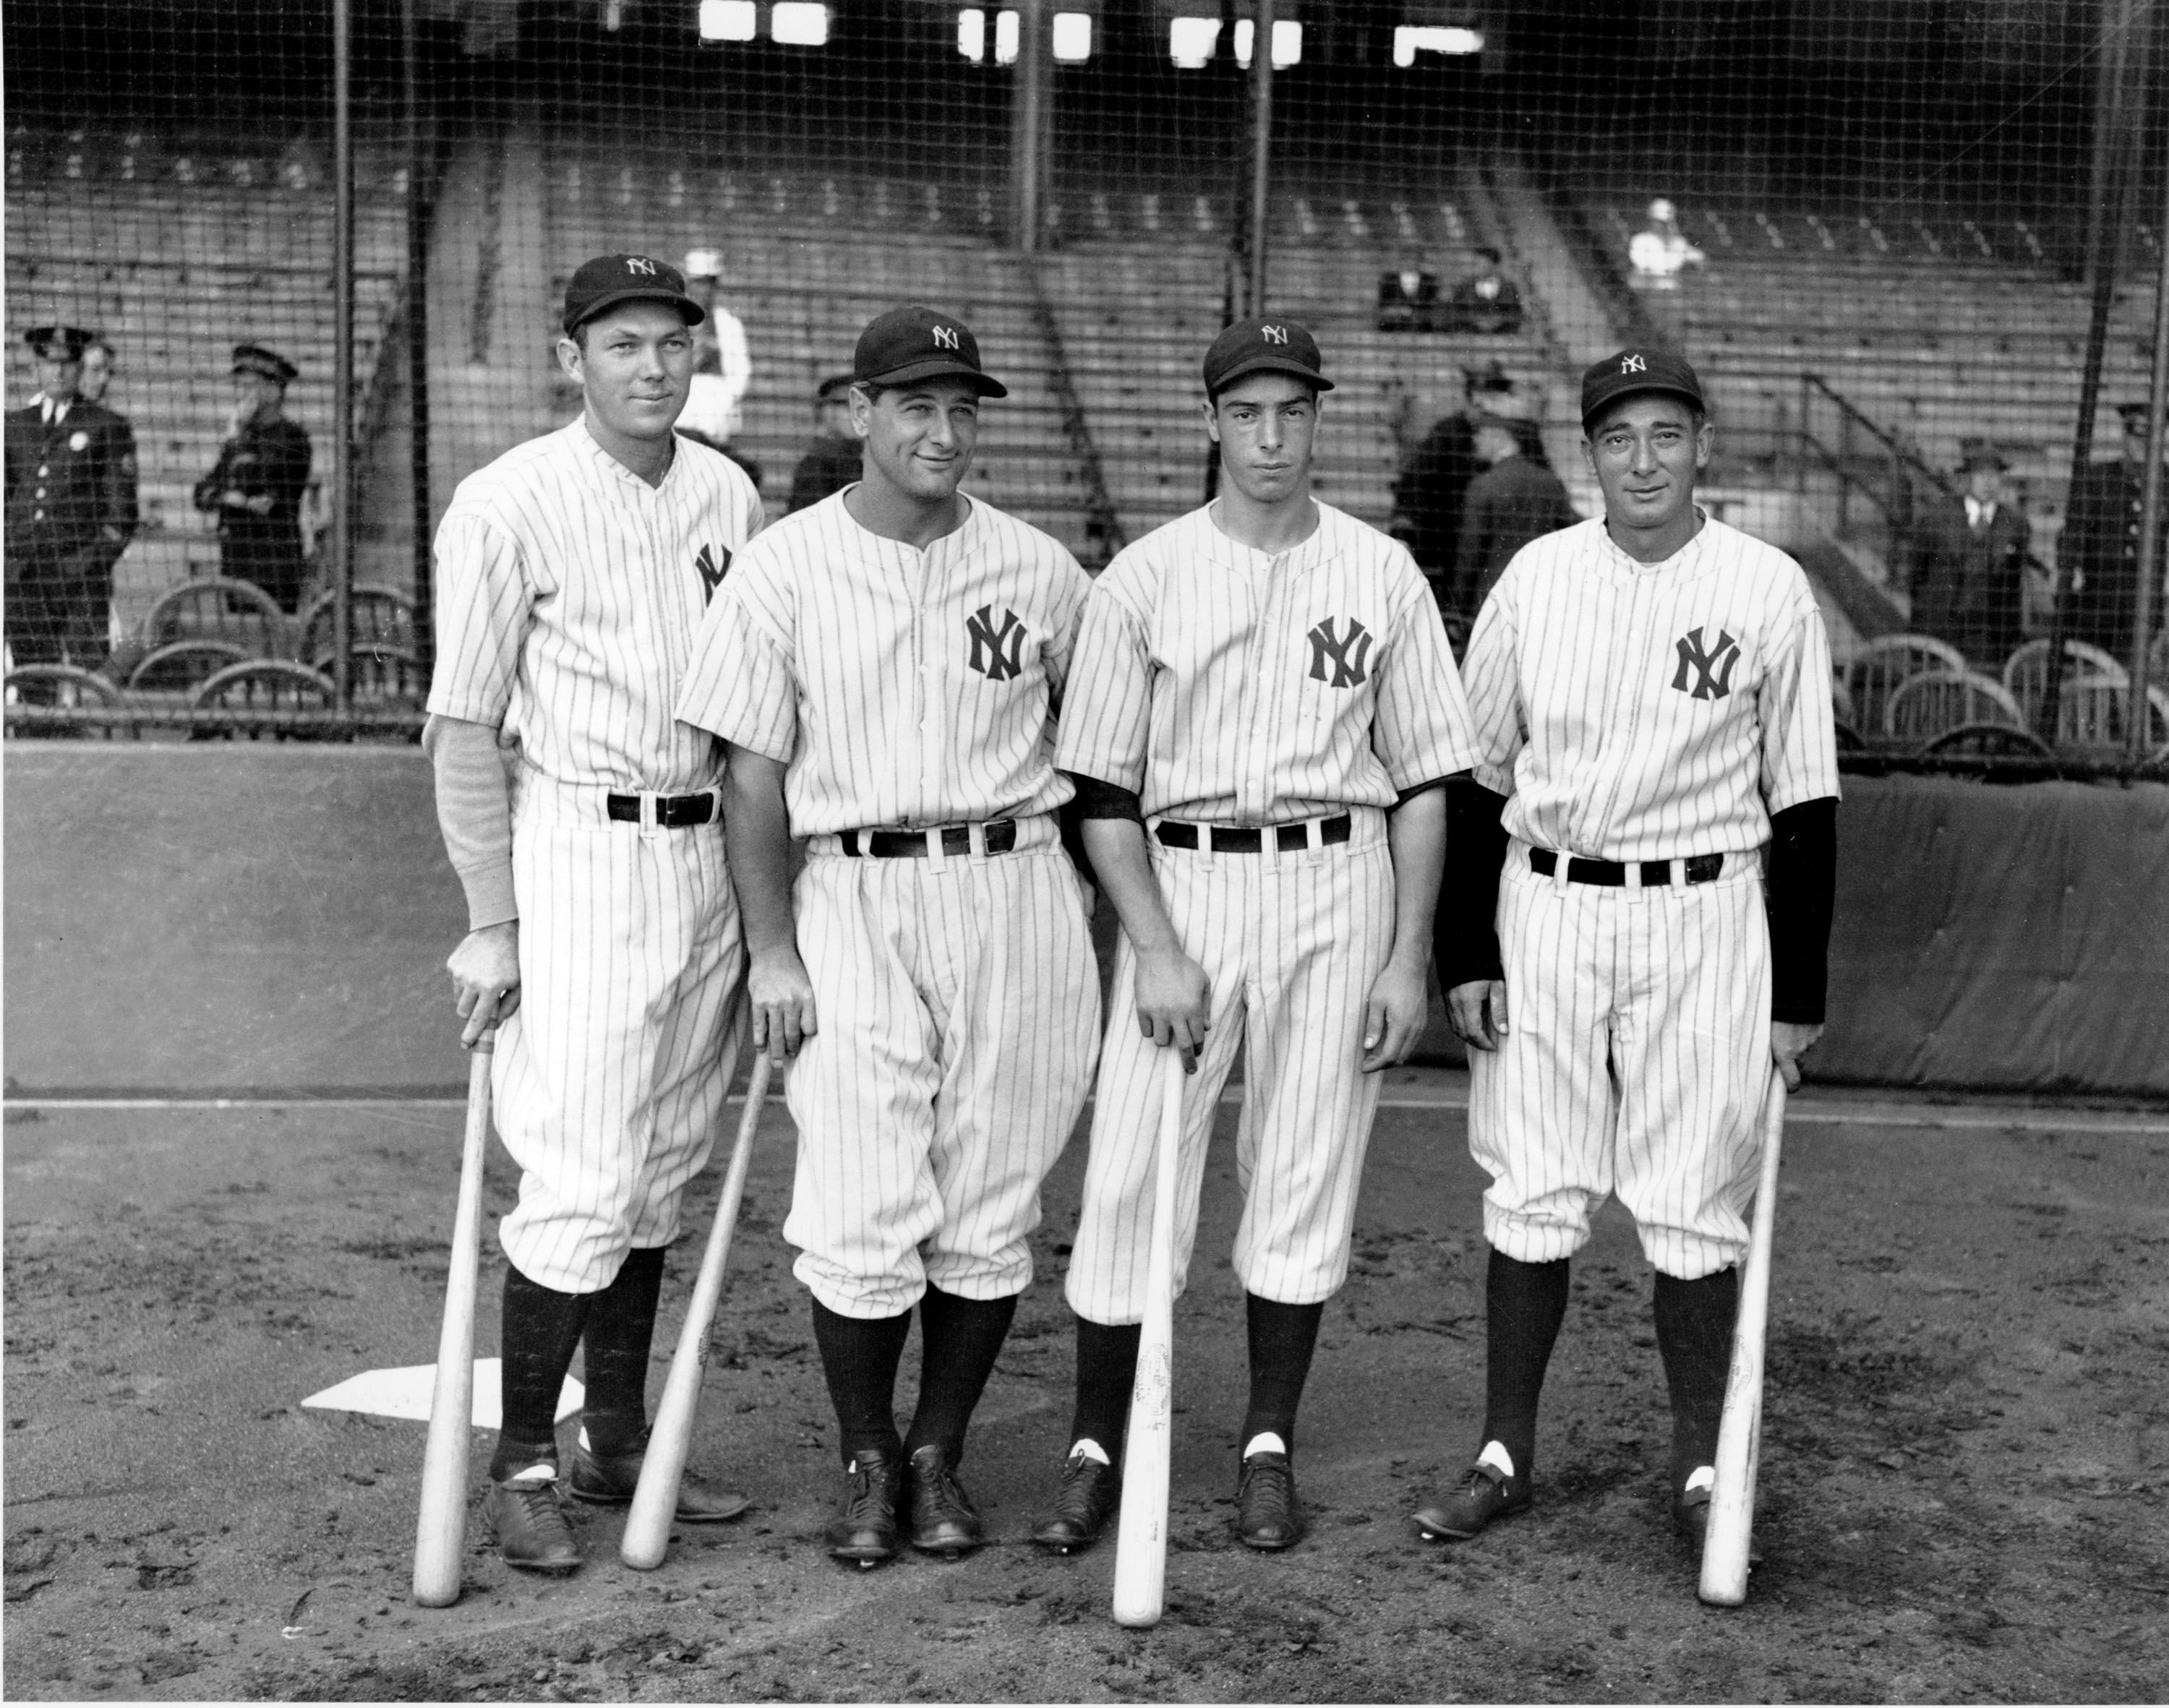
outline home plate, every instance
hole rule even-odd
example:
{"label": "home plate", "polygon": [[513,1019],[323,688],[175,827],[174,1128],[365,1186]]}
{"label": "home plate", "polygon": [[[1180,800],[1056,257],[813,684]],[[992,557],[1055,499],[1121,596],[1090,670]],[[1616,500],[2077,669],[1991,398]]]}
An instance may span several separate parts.
{"label": "home plate", "polygon": [[[306,1398],[300,1403],[307,1407],[345,1411],[427,1423],[430,1414],[436,1366],[433,1365],[376,1370],[361,1373]],[[501,1423],[501,1363],[498,1358],[477,1359],[473,1366],[472,1423],[477,1429],[496,1429]],[[568,1376],[562,1388],[555,1417],[560,1421],[580,1410],[584,1397],[582,1382]]]}

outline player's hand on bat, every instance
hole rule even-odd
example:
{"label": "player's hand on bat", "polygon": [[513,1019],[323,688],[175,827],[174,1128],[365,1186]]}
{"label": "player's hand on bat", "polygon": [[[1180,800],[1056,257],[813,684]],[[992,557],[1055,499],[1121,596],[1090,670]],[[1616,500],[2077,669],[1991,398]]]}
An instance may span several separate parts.
{"label": "player's hand on bat", "polygon": [[754,1049],[766,1050],[777,1067],[798,1052],[805,1040],[818,1032],[814,992],[796,947],[782,947],[754,956],[749,966],[747,986]]}
{"label": "player's hand on bat", "polygon": [[1210,982],[1202,966],[1176,949],[1139,954],[1135,988],[1136,1009],[1142,1034],[1163,1048],[1170,1045],[1184,1051],[1186,1072],[1195,1072],[1196,1054],[1203,1047],[1210,1010]]}
{"label": "player's hand on bat", "polygon": [[1810,1024],[1772,1021],[1771,1034],[1771,1053],[1788,1093],[1799,1089],[1802,1079],[1800,1059],[1821,1035],[1825,1027],[1820,1023]]}
{"label": "player's hand on bat", "polygon": [[1455,1034],[1473,1048],[1490,1051],[1497,1050],[1500,1039],[1510,1032],[1506,987],[1502,980],[1477,980],[1458,985],[1447,993],[1449,1022]]}
{"label": "player's hand on bat", "polygon": [[1383,968],[1372,987],[1366,1007],[1361,1070],[1372,1073],[1405,1061],[1420,1037],[1428,1016],[1428,966],[1424,957],[1415,957],[1412,966],[1405,958],[1396,956]]}
{"label": "player's hand on bat", "polygon": [[456,1011],[465,1022],[461,1035],[462,1047],[472,1048],[486,1031],[510,1016],[520,1006],[521,979],[518,942],[518,922],[514,919],[471,931],[450,955],[446,964],[455,986]]}

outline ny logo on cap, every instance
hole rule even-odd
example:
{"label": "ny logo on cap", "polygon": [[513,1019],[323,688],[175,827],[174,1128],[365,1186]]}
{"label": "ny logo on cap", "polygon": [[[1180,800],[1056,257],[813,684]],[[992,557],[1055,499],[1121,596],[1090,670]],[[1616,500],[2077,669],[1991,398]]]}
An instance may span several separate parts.
{"label": "ny logo on cap", "polygon": [[1263,324],[1260,328],[1261,336],[1266,341],[1274,343],[1285,345],[1288,341],[1285,327]]}
{"label": "ny logo on cap", "polygon": [[627,257],[626,263],[628,272],[650,275],[655,274],[657,269],[653,261],[640,257]]}
{"label": "ny logo on cap", "polygon": [[1646,361],[1641,355],[1629,354],[1623,357],[1620,371],[1623,375],[1646,371]]}
{"label": "ny logo on cap", "polygon": [[932,338],[936,348],[955,350],[959,349],[958,337],[955,329],[936,324],[931,329]]}

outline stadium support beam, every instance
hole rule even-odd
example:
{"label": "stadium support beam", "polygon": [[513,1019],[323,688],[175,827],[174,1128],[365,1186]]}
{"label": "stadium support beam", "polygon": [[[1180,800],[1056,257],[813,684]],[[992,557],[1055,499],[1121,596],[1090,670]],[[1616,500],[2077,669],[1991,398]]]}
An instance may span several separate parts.
{"label": "stadium support beam", "polygon": [[351,708],[352,497],[354,487],[354,377],[353,343],[354,274],[352,112],[352,0],[333,0],[333,176],[334,179],[333,426],[334,450],[332,520],[335,705],[343,713]]}
{"label": "stadium support beam", "polygon": [[1266,311],[1268,281],[1268,229],[1274,67],[1272,49],[1275,21],[1273,0],[1256,0],[1251,40],[1252,135],[1249,199],[1248,313],[1252,317],[1262,317]]}
{"label": "stadium support beam", "polygon": [[1038,249],[1042,223],[1042,190],[1046,174],[1047,143],[1051,125],[1051,29],[1049,0],[1017,0],[1019,36],[1012,112],[1012,148],[1015,241],[1018,250],[1029,254]]}
{"label": "stadium support beam", "polygon": [[436,143],[434,109],[426,125],[421,93],[417,0],[402,0],[402,93],[408,140],[406,223],[407,250],[406,306],[413,564],[416,657],[425,683],[432,665],[433,611],[428,302],[429,225]]}
{"label": "stadium support beam", "polygon": [[2135,582],[2133,654],[2129,666],[2129,712],[2127,721],[2127,757],[2135,761],[2146,756],[2149,730],[2149,670],[2155,598],[2162,593],[2160,568],[2163,524],[2165,431],[2169,429],[2169,161],[2163,162],[2161,222],[2156,226],[2161,239],[2148,417],[2147,464],[2142,487],[2141,513]]}

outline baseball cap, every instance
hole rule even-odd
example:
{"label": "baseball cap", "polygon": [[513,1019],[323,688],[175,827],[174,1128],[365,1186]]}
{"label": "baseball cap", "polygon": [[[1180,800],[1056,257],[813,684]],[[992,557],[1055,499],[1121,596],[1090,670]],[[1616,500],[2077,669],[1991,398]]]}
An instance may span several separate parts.
{"label": "baseball cap", "polygon": [[1708,410],[1699,378],[1682,355],[1659,345],[1625,349],[1591,365],[1583,374],[1581,394],[1581,420],[1585,431],[1602,411],[1623,396],[1652,390],[1684,397],[1698,410]]}
{"label": "baseball cap", "polygon": [[94,334],[83,329],[67,326],[48,326],[33,329],[25,333],[25,343],[43,360],[71,362],[80,360],[84,350],[93,341]]}
{"label": "baseball cap", "polygon": [[1257,371],[1284,372],[1304,380],[1319,391],[1335,389],[1334,383],[1322,376],[1322,358],[1314,338],[1307,327],[1290,319],[1258,317],[1239,322],[1225,328],[1209,348],[1202,367],[1207,394],[1212,396],[1235,380]]}
{"label": "baseball cap", "polygon": [[943,377],[965,378],[982,396],[1006,397],[1008,389],[982,370],[976,338],[959,319],[925,306],[913,305],[893,309],[877,317],[862,332],[855,346],[852,380],[857,384],[895,386]]}
{"label": "baseball cap", "polygon": [[235,373],[251,373],[284,385],[290,384],[298,375],[300,370],[293,363],[264,346],[253,343],[242,343],[233,347],[232,371]]}
{"label": "baseball cap", "polygon": [[637,253],[598,256],[584,263],[573,274],[567,287],[562,327],[568,335],[589,319],[622,301],[644,300],[665,302],[677,309],[687,325],[698,325],[706,317],[705,310],[685,293],[684,276],[667,263]]}

